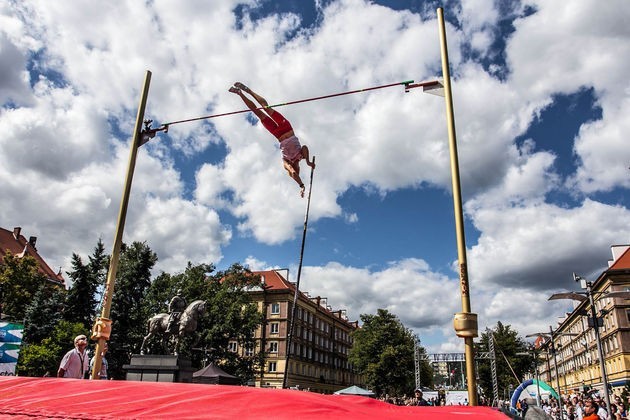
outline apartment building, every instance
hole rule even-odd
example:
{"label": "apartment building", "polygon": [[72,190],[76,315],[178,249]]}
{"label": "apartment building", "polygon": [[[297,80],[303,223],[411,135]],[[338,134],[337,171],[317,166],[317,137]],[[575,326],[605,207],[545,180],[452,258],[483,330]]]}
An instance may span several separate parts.
{"label": "apartment building", "polygon": [[[539,377],[555,387],[559,386],[563,394],[590,388],[602,390],[603,386],[595,329],[589,300],[585,299],[577,304],[573,310],[565,316],[553,330],[553,347],[548,339],[543,345],[543,361],[538,364]],[[616,245],[612,247],[612,258],[609,262],[609,267],[591,285],[598,322],[607,381],[611,388],[620,393],[625,384],[630,384],[630,299],[615,297],[607,297],[607,292],[630,291],[630,245]],[[577,282],[574,289],[584,295]]]}
{"label": "apartment building", "polygon": [[295,322],[291,340],[291,349],[287,370],[287,348],[290,324],[295,296],[296,286],[280,274],[281,270],[253,272],[261,277],[263,287],[252,289],[250,293],[253,300],[265,316],[265,323],[255,332],[256,342],[255,348],[243,348],[235,341],[229,342],[230,350],[245,356],[252,356],[263,350],[265,357],[265,364],[255,376],[255,386],[275,388],[283,388],[286,373],[286,387],[296,388],[329,394],[352,385],[365,386],[363,379],[355,373],[347,357],[352,344],[351,334],[358,326],[358,322],[348,320],[343,309],[335,312],[324,297],[310,297],[308,293],[298,292],[295,316]]}

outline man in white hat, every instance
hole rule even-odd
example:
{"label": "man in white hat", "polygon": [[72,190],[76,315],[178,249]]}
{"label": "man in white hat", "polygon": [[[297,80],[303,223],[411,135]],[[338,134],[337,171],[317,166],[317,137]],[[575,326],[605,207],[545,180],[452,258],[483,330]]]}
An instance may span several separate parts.
{"label": "man in white hat", "polygon": [[89,362],[88,355],[86,350],[87,346],[87,337],[84,335],[79,335],[74,340],[74,348],[66,353],[61,361],[57,375],[57,377],[83,379],[89,367]]}

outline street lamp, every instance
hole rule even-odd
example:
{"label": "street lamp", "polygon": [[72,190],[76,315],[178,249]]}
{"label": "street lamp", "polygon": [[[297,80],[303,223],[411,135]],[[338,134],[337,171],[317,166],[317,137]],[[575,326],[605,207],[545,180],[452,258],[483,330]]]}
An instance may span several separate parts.
{"label": "street lamp", "polygon": [[559,372],[557,364],[556,350],[554,342],[555,337],[560,336],[575,336],[578,334],[572,333],[559,333],[553,330],[551,326],[549,328],[549,333],[537,333],[526,335],[526,337],[546,337],[550,338],[550,350],[553,355],[553,359],[556,379],[556,383],[558,395],[558,403],[559,407],[560,419],[563,420],[563,412],[561,392],[559,378]]}
{"label": "street lamp", "polygon": [[[577,283],[579,280],[581,287],[586,291],[578,292],[566,292],[556,293],[549,297],[549,300],[569,299],[581,302],[589,301],[591,312],[590,320],[595,332],[603,388],[607,409],[610,410],[610,401],[604,357],[599,329],[602,318],[597,316],[595,305],[594,293],[591,286],[594,284],[573,273],[573,278]],[[630,299],[630,292],[622,291],[597,292],[600,298],[601,296],[613,298],[617,297],[620,298]]]}
{"label": "street lamp", "polygon": [[537,391],[536,399],[537,405],[539,408],[541,405],[540,388],[539,383],[540,381],[537,367],[538,363],[538,352],[537,354],[536,349],[533,345],[528,352],[517,352],[516,355],[525,356],[531,356],[533,357],[535,372]]}

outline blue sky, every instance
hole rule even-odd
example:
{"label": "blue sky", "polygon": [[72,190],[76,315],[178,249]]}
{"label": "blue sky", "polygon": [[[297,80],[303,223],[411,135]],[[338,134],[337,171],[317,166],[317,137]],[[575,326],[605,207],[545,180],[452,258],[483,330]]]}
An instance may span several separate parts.
{"label": "blue sky", "polygon": [[[0,134],[0,222],[5,229],[20,225],[26,235],[38,237],[38,248],[52,266],[69,270],[71,253],[88,256],[99,238],[111,249],[135,116],[145,70],[153,72],[146,115],[157,124],[243,109],[240,99],[227,91],[234,81],[245,82],[274,104],[397,82],[431,80],[441,76],[436,7],[445,8],[465,216],[472,310],[479,314],[480,329],[503,321],[525,334],[548,329],[567,308],[566,303],[546,301],[551,292],[575,288],[571,272],[595,279],[606,267],[611,245],[628,244],[630,152],[624,134],[630,130],[630,86],[627,78],[630,11],[622,0],[601,3],[586,0],[563,5],[550,0],[496,1],[367,1],[363,0],[174,2],[103,1],[97,9],[92,2],[75,0],[60,5],[34,1],[11,1],[0,4]],[[457,260],[444,99],[396,87],[280,108],[317,159],[301,287],[307,292],[326,297],[334,309],[345,308],[351,320],[386,307],[417,333],[429,351],[463,351],[463,342],[452,333],[452,314],[461,310],[457,273],[452,269]],[[188,263],[214,263],[220,270],[238,261],[254,269],[289,268],[292,281],[296,278],[306,200],[299,197],[297,185],[283,172],[276,140],[249,116],[242,114],[171,126],[139,151],[124,241],[145,240],[160,257],[156,271],[180,272]]]}

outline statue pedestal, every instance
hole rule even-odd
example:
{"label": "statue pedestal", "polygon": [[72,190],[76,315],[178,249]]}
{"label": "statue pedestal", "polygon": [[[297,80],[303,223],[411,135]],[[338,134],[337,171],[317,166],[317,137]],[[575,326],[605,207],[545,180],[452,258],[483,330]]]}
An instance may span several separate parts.
{"label": "statue pedestal", "polygon": [[127,371],[125,380],[156,382],[175,382],[192,383],[192,375],[195,370],[191,365],[191,360],[183,359],[173,355],[132,355],[130,364],[122,366]]}

